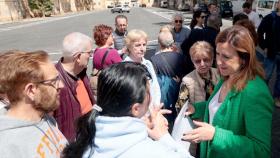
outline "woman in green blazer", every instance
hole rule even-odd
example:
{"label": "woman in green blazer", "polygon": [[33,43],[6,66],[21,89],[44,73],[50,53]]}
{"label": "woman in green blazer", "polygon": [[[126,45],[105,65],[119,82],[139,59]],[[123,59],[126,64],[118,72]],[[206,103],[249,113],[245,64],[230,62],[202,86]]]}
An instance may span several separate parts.
{"label": "woman in green blazer", "polygon": [[271,122],[272,112],[274,101],[266,84],[263,80],[264,74],[262,67],[256,60],[254,43],[247,29],[240,26],[234,26],[219,33],[216,39],[217,49],[217,63],[218,69],[223,79],[217,85],[213,93],[207,102],[201,102],[190,106],[187,113],[192,114],[192,118],[196,119],[198,118],[203,120],[203,122],[193,121],[197,126],[197,128],[185,134],[182,139],[196,143],[201,142],[200,147],[200,158],[266,158],[270,157],[271,128]]}

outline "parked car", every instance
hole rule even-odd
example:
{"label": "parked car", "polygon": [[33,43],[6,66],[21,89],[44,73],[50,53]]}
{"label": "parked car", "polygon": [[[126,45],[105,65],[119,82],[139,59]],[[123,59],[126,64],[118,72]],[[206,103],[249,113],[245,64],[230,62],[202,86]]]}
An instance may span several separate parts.
{"label": "parked car", "polygon": [[113,13],[118,12],[118,13],[122,13],[122,6],[120,5],[116,5],[115,7],[111,9],[112,14]]}
{"label": "parked car", "polygon": [[113,6],[112,5],[108,5],[107,8],[113,8]]}
{"label": "parked car", "polygon": [[127,5],[122,5],[124,6],[120,5],[116,5],[115,7],[111,9],[112,14],[113,13],[117,12],[120,13],[125,12],[129,13],[130,11],[130,7]]}
{"label": "parked car", "polygon": [[140,7],[146,7],[146,4],[142,3],[144,4],[140,4]]}
{"label": "parked car", "polygon": [[129,13],[130,11],[130,7],[128,5],[124,5],[122,8],[122,12],[126,12]]}
{"label": "parked car", "polygon": [[191,8],[189,4],[185,4],[183,5],[179,5],[178,8],[179,11],[190,11]]}
{"label": "parked car", "polygon": [[233,6],[231,1],[220,1],[220,6],[219,4],[220,11],[220,15],[223,17],[233,17]]}
{"label": "parked car", "polygon": [[193,11],[201,10],[203,12],[208,13],[208,6],[204,3],[197,3],[193,9]]}
{"label": "parked car", "polygon": [[166,1],[161,1],[160,6],[162,8],[167,8],[168,6],[168,2]]}

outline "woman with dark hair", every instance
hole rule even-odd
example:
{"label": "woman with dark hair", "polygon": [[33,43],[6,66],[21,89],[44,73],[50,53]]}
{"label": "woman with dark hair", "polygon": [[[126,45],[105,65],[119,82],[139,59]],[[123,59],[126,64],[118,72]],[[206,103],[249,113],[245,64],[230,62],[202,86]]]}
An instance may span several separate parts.
{"label": "woman with dark hair", "polygon": [[200,142],[200,156],[203,158],[232,158],[236,157],[249,158],[266,158],[270,157],[271,129],[272,111],[274,102],[269,90],[264,80],[264,72],[262,67],[256,58],[254,42],[249,32],[246,28],[239,26],[234,26],[220,32],[216,39],[217,49],[217,66],[222,78],[218,83],[207,102],[194,103],[194,106],[190,105],[187,114],[192,114],[192,119],[202,119],[204,122],[193,121],[198,127],[188,133],[182,139],[196,143]]}
{"label": "woman with dark hair", "polygon": [[191,21],[190,26],[191,30],[194,29],[203,29],[203,25],[205,22],[205,18],[207,15],[203,12],[200,10],[196,10],[198,11],[194,11],[192,20]]}
{"label": "woman with dark hair", "polygon": [[98,84],[97,105],[95,105],[92,111],[79,119],[78,124],[76,141],[69,144],[65,149],[63,153],[63,158],[111,158],[115,157],[122,158],[152,158],[156,157],[163,158],[184,158],[191,157],[187,151],[173,140],[169,134],[165,119],[159,111],[151,111],[151,117],[152,127],[148,128],[144,121],[141,118],[147,113],[150,100],[151,102],[150,94],[149,81],[151,77],[145,66],[139,63],[133,62],[124,62],[122,63],[112,65],[101,72],[98,79]]}

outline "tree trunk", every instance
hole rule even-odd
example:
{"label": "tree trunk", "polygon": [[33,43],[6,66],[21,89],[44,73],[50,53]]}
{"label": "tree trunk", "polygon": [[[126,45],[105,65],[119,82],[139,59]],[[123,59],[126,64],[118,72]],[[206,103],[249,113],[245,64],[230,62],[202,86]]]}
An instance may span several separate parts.
{"label": "tree trunk", "polygon": [[61,0],[58,0],[59,8],[59,10],[60,14],[64,14],[64,10],[63,9]]}
{"label": "tree trunk", "polygon": [[22,4],[23,10],[24,11],[23,14],[23,18],[33,18],[34,16],[34,15],[31,11],[31,9],[30,9],[28,0],[20,0],[21,4]]}

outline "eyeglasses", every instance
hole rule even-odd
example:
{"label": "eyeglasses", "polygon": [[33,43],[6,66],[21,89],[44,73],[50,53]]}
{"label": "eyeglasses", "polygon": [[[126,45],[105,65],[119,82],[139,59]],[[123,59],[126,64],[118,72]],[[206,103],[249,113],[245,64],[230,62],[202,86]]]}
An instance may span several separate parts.
{"label": "eyeglasses", "polygon": [[93,54],[93,50],[89,50],[91,51],[83,52],[81,53]]}
{"label": "eyeglasses", "polygon": [[117,24],[117,26],[122,27],[122,26],[125,27],[128,25],[126,24]]}
{"label": "eyeglasses", "polygon": [[175,20],[175,23],[182,23],[184,21],[182,20]]}
{"label": "eyeglasses", "polygon": [[56,89],[59,87],[59,84],[61,80],[58,74],[55,78],[47,80],[45,80],[37,82],[36,83],[45,85],[50,86]]}
{"label": "eyeglasses", "polygon": [[207,17],[205,16],[200,16],[202,19]]}
{"label": "eyeglasses", "polygon": [[207,64],[211,62],[211,59],[204,58],[206,59],[194,59],[193,62],[198,65],[199,64],[201,64],[202,60],[204,63],[208,63]]}
{"label": "eyeglasses", "polygon": [[95,52],[92,50],[88,51],[80,52],[73,53],[75,54],[72,56],[76,56],[86,53],[84,54],[89,54],[90,56]]}

